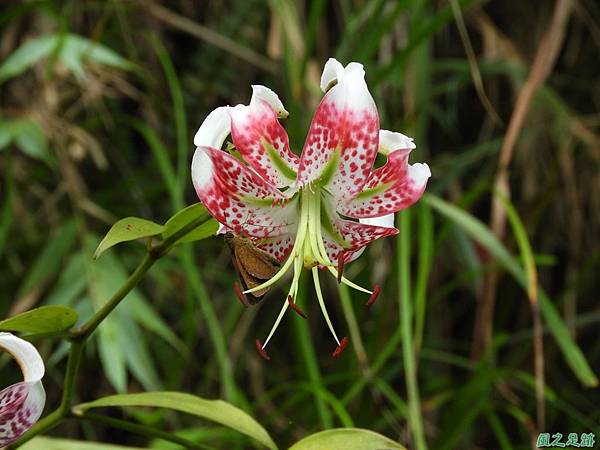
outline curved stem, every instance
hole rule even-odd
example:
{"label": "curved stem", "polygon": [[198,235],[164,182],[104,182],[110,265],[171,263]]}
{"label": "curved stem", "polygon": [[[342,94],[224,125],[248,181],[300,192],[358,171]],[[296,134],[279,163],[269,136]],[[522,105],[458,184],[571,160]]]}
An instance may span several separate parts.
{"label": "curved stem", "polygon": [[412,327],[413,316],[410,283],[410,211],[403,211],[400,215],[400,230],[398,242],[398,279],[400,284],[399,297],[400,326],[402,335],[402,349],[408,397],[408,419],[413,439],[413,443],[416,450],[427,450],[427,446],[424,433],[419,394],[415,351],[412,341],[413,332]]}
{"label": "curved stem", "polygon": [[63,388],[63,396],[60,404],[55,410],[39,421],[16,441],[5,447],[5,450],[14,450],[35,437],[52,429],[64,419],[70,416],[75,386],[78,376],[81,358],[87,340],[102,322],[120,303],[139,282],[143,276],[154,263],[168,252],[178,241],[208,220],[210,216],[206,213],[189,223],[149,250],[135,270],[117,292],[81,327],[70,332],[69,337],[71,344],[69,351],[67,366]]}
{"label": "curved stem", "polygon": [[162,431],[148,426],[106,416],[99,414],[87,413],[80,416],[73,416],[78,420],[87,420],[113,427],[151,438],[157,438],[172,442],[181,445],[185,448],[189,449],[206,450],[215,450],[215,448],[204,444],[196,443],[178,436],[173,433]]}

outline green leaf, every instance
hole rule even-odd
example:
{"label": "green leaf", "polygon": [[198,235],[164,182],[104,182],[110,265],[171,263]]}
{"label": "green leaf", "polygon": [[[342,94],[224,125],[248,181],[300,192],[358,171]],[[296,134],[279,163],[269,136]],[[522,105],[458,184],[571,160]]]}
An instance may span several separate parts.
{"label": "green leaf", "polygon": [[43,306],[20,314],[0,322],[0,331],[8,331],[32,333],[51,333],[64,331],[72,327],[77,321],[78,316],[76,311],[70,308],[63,306]]}
{"label": "green leaf", "polygon": [[45,136],[37,124],[29,120],[20,120],[13,123],[13,138],[18,147],[27,155],[33,158],[48,162],[51,160],[48,150]]}
{"label": "green leaf", "polygon": [[[201,203],[196,203],[181,210],[176,213],[166,222],[164,231],[162,237],[165,239],[195,220],[201,217],[209,215],[206,209]],[[178,243],[195,241],[205,239],[215,234],[219,228],[219,224],[216,220],[212,219],[207,221],[176,242]]]}
{"label": "green leaf", "polygon": [[253,438],[270,449],[277,449],[277,447],[265,429],[249,415],[235,406],[221,400],[207,400],[190,394],[177,392],[150,392],[144,393],[108,396],[91,402],[78,405],[73,408],[74,414],[83,415],[88,409],[103,407],[126,406],[141,406],[165,408],[190,414],[210,420],[231,428]]}
{"label": "green leaf", "polygon": [[85,75],[83,67],[84,61],[92,61],[101,64],[127,70],[131,69],[134,66],[128,61],[109,48],[99,43],[81,36],[73,34],[68,34],[65,38],[59,56],[60,60],[70,69],[77,78],[83,79]]}
{"label": "green leaf", "polygon": [[61,271],[61,262],[71,249],[77,237],[77,227],[74,221],[68,221],[55,232],[48,236],[45,246],[36,257],[34,262],[30,263],[30,267],[17,292],[16,297],[20,298],[31,293],[35,289],[42,287]]}
{"label": "green leaf", "polygon": [[43,437],[37,437],[22,446],[20,450],[143,450],[143,448],[139,447],[122,446],[96,442],[87,442],[75,440]]}
{"label": "green leaf", "polygon": [[309,436],[294,444],[289,450],[358,450],[407,450],[403,446],[388,438],[372,431],[362,429],[350,428],[341,428],[320,432]]}
{"label": "green leaf", "polygon": [[13,141],[25,154],[31,157],[37,159],[50,163],[52,162],[52,157],[48,150],[45,136],[39,126],[33,121],[26,119],[15,119],[13,120],[6,120],[0,123],[0,150],[7,146]]}
{"label": "green leaf", "polygon": [[[460,227],[476,241],[487,249],[496,259],[515,279],[526,291],[528,287],[528,278],[526,272],[504,246],[484,224],[467,212],[451,204],[436,196],[429,194],[425,194],[423,200],[443,215]],[[593,387],[598,385],[598,379],[591,369],[581,350],[573,340],[564,322],[551,301],[541,289],[538,290],[539,305],[546,323],[561,350],[566,361],[575,374],[584,385]]]}
{"label": "green leaf", "polygon": [[0,82],[19,75],[25,71],[42,58],[48,55],[56,45],[57,41],[57,37],[52,34],[48,34],[28,40],[10,55],[0,66]]}
{"label": "green leaf", "polygon": [[145,219],[134,217],[127,217],[116,222],[108,232],[98,246],[92,258],[96,259],[106,250],[117,244],[141,238],[153,236],[163,233],[165,227],[154,222]]}
{"label": "green leaf", "polygon": [[106,46],[82,36],[70,33],[57,34],[52,33],[30,39],[13,52],[0,66],[0,83],[23,73],[41,59],[47,56],[59,46],[57,57],[63,64],[71,70],[76,77],[80,78],[84,77],[83,62],[89,61],[126,70],[133,69],[133,64]]}
{"label": "green leaf", "polygon": [[12,140],[12,132],[10,126],[10,122],[4,121],[0,123],[0,150],[1,150],[8,146]]}

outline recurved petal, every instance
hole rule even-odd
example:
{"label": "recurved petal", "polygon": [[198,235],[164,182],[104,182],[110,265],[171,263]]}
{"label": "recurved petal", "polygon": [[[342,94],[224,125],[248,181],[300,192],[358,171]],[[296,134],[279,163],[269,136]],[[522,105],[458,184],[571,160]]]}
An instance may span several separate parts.
{"label": "recurved petal", "polygon": [[38,382],[44,375],[45,370],[43,361],[37,349],[30,343],[10,333],[0,332],[0,350],[4,350],[12,355],[19,365],[23,373],[24,381],[29,382]]}
{"label": "recurved petal", "polygon": [[[322,216],[322,227],[323,239],[329,260],[333,262],[337,261],[340,254],[343,254],[345,262],[353,261],[362,253],[362,249],[367,245],[378,238],[396,235],[398,231],[395,227],[367,224],[355,221],[342,219],[335,213],[328,212],[327,217]],[[385,221],[387,226],[389,221]]]}
{"label": "recurved petal", "polygon": [[325,65],[321,76],[320,85],[321,90],[325,93],[334,85],[337,84],[338,80],[343,76],[344,71],[344,67],[339,61],[334,58],[329,58]]}
{"label": "recurved petal", "polygon": [[389,152],[386,164],[372,172],[362,192],[350,199],[339,199],[337,205],[338,212],[344,215],[355,218],[368,218],[384,216],[399,211],[412,205],[422,196],[431,173],[427,164],[417,163],[409,166],[408,162],[409,154],[414,145],[410,139],[399,133],[385,132],[386,137],[381,140],[387,145],[396,147],[393,151]]}
{"label": "recurved petal", "polygon": [[253,95],[249,105],[237,105],[229,110],[231,118],[231,132],[234,145],[244,159],[255,171],[272,184],[278,187],[288,186],[295,180],[299,162],[298,157],[290,151],[288,134],[278,120],[278,116],[283,117],[288,114],[276,94],[265,86],[253,86]]}
{"label": "recurved petal", "polygon": [[213,147],[219,149],[221,148],[225,140],[230,133],[230,123],[231,121],[229,112],[230,106],[223,106],[215,109],[207,116],[194,136],[194,145],[197,147],[204,146]]}
{"label": "recurved petal", "polygon": [[389,155],[391,152],[401,150],[401,149],[408,150],[416,149],[416,145],[414,143],[414,139],[407,136],[401,133],[397,132],[393,132],[386,130],[379,130],[379,153],[385,155]]}
{"label": "recurved petal", "polygon": [[289,232],[294,227],[296,214],[295,199],[289,200],[275,187],[267,182],[237,159],[226,152],[209,147],[198,147],[195,152],[192,163],[192,180],[199,199],[217,220],[235,233],[252,237],[264,237],[277,236]]}
{"label": "recurved petal", "polygon": [[341,73],[336,62],[329,62],[322,79],[327,85],[336,84],[328,90],[316,111],[302,152],[297,181],[301,186],[311,182],[317,181],[336,197],[348,198],[361,191],[367,180],[377,153],[379,122],[376,106],[365,82],[363,66],[357,63],[349,63]]}
{"label": "recurved petal", "polygon": [[39,354],[33,345],[9,333],[0,333],[0,348],[8,352],[16,359],[22,370],[25,381],[11,385],[0,392],[0,447],[7,445],[15,440],[31,427],[40,418],[45,402],[45,393],[41,381],[44,374],[44,364]]}

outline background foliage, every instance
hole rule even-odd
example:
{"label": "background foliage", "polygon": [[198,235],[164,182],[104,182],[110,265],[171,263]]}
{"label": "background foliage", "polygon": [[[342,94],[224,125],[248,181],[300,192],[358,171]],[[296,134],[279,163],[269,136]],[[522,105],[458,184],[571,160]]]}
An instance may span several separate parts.
{"label": "background foliage", "polygon": [[[338,330],[346,329],[351,345],[340,361],[330,358],[332,346],[308,285],[299,300],[312,319],[306,323],[289,314],[270,351],[273,361],[266,365],[255,352],[253,340],[266,334],[279,307],[277,288],[260,306],[244,311],[235,297],[229,254],[219,237],[184,247],[161,261],[100,328],[84,360],[84,377],[76,395],[82,403],[108,394],[165,389],[224,399],[251,413],[283,447],[313,432],[339,426],[369,428],[408,446],[422,448],[416,429],[421,418],[428,448],[529,448],[539,431],[600,433],[597,382],[600,350],[596,331],[600,315],[596,305],[600,265],[599,86],[600,9],[592,0],[525,2],[462,0],[361,0],[101,1],[2,1],[0,16],[0,318],[43,305],[70,305],[85,319],[121,285],[144,251],[142,244],[116,247],[94,262],[91,258],[106,229],[120,217],[136,215],[162,223],[183,206],[196,202],[189,176],[193,134],[207,113],[218,105],[248,102],[251,84],[265,84],[278,92],[291,116],[286,122],[293,149],[299,151],[319,96],[318,77],[327,57],[362,62],[385,129],[402,131],[417,138],[413,161],[428,161],[433,173],[427,197],[399,220],[401,236],[375,243],[348,271],[364,285],[381,284],[384,290],[374,308],[365,311],[360,299],[330,283],[325,286]],[[196,418],[147,409],[112,412],[220,448],[247,448],[249,442],[236,433],[204,424]],[[67,423],[53,432],[64,437],[163,449],[169,445],[107,427]],[[58,403],[67,347],[50,338],[36,340],[49,368],[45,383],[50,405]],[[537,82],[513,147],[507,130],[532,81]],[[16,380],[19,373],[8,358],[0,358],[1,385]],[[487,227],[494,209],[505,212],[504,227]],[[544,332],[538,340],[532,323],[539,309]],[[545,386],[532,361],[543,362]]]}

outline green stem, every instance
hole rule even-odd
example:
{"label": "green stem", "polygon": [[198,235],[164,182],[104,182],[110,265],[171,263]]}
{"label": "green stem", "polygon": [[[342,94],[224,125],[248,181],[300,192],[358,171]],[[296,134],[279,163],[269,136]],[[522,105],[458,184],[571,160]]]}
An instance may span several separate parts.
{"label": "green stem", "polygon": [[[321,373],[320,374],[319,366],[306,324],[298,320],[293,320],[295,332],[305,368],[310,384],[318,390],[324,389],[324,386]],[[318,415],[323,429],[330,429],[333,425],[332,415],[324,400],[320,396],[315,395],[315,403]],[[298,291],[296,301],[300,304],[305,304],[305,300],[306,284],[305,280],[301,278],[298,282],[302,284]]]}
{"label": "green stem", "polygon": [[131,290],[136,286],[147,271],[157,260],[151,253],[147,253],[142,261],[135,270],[117,292],[80,328],[73,331],[73,340],[83,342],[88,338],[104,320],[120,303]]}
{"label": "green stem", "polygon": [[52,412],[38,422],[17,440],[5,448],[5,450],[14,450],[35,437],[50,430],[71,415],[71,409],[75,386],[78,376],[81,358],[87,340],[100,324],[118,305],[139,282],[143,276],[156,261],[166,254],[175,243],[209,219],[208,214],[204,214],[174,233],[159,244],[151,248],[135,270],[117,292],[81,327],[71,331],[70,336],[71,343],[63,387],[64,391],[60,405]]}
{"label": "green stem", "polygon": [[68,358],[66,374],[65,373],[64,389],[60,407],[64,409],[63,414],[67,415],[69,412],[69,408],[73,401],[73,397],[77,375],[79,371],[81,359],[85,343],[82,341],[72,342],[70,349]]}
{"label": "green stem", "polygon": [[87,420],[106,425],[110,427],[118,428],[126,431],[151,438],[157,438],[172,442],[181,445],[186,449],[209,450],[215,450],[215,448],[207,445],[193,442],[187,439],[182,438],[172,433],[163,431],[144,425],[134,423],[127,421],[106,416],[99,414],[87,413],[80,416],[76,415],[75,418],[79,420]]}
{"label": "green stem", "polygon": [[412,323],[413,317],[410,284],[410,211],[403,211],[400,215],[400,230],[398,242],[398,250],[399,261],[398,265],[400,289],[399,304],[402,335],[402,343],[404,367],[407,386],[409,409],[409,422],[416,450],[426,450],[427,448],[424,436],[421,413],[415,357],[415,351],[412,340]]}

